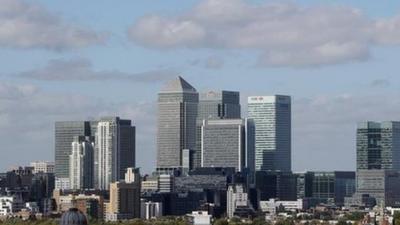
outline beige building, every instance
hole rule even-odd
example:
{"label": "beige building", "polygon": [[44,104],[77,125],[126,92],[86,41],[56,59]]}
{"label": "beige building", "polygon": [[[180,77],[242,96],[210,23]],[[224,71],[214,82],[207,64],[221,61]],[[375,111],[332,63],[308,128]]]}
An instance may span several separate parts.
{"label": "beige building", "polygon": [[139,169],[128,168],[127,171],[125,181],[115,182],[110,184],[110,200],[106,207],[106,212],[105,221],[114,221],[123,220],[127,219],[140,218],[140,197],[141,183],[140,178]]}

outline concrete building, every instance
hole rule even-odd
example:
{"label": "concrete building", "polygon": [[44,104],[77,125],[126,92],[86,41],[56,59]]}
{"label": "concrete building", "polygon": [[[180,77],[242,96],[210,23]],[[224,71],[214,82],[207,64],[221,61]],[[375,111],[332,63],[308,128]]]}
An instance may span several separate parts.
{"label": "concrete building", "polygon": [[62,190],[67,190],[71,189],[71,187],[70,178],[55,178],[55,189]]}
{"label": "concrete building", "polygon": [[201,167],[201,127],[203,123],[203,120],[233,119],[241,119],[240,93],[233,91],[226,91],[211,91],[200,93],[198,108],[196,127],[196,148],[192,155],[193,157],[193,164],[191,165],[191,169]]}
{"label": "concrete building", "polygon": [[178,77],[167,84],[165,88],[158,94],[158,120],[157,143],[157,168],[160,170],[171,170],[182,167],[182,150],[185,149],[194,150],[196,141],[196,127],[197,109],[199,97],[196,89],[181,77]]}
{"label": "concrete building", "polygon": [[291,96],[276,95],[274,96],[254,96],[248,97],[248,118],[253,120],[255,125],[255,167],[257,171],[291,171]]}
{"label": "concrete building", "polygon": [[71,153],[71,144],[75,136],[90,136],[90,125],[88,121],[64,121],[62,122],[56,122],[55,125],[55,174],[57,178],[69,178],[69,156]]}
{"label": "concrete building", "polygon": [[254,126],[251,120],[243,119],[225,119],[223,120],[204,120],[201,130],[201,167],[231,167],[236,168],[237,171],[241,171],[246,168],[254,172]]}
{"label": "concrete building", "polygon": [[143,201],[142,200],[141,207],[141,219],[149,220],[151,219],[155,219],[163,216],[163,207],[161,202],[155,202],[147,201],[149,202]]}
{"label": "concrete building", "polygon": [[33,167],[33,173],[41,173],[39,172],[46,173],[54,173],[55,166],[54,162],[42,161],[35,161],[30,163],[30,166]]}
{"label": "concrete building", "polygon": [[308,209],[307,203],[304,199],[300,199],[293,201],[280,201],[275,199],[271,199],[267,201],[260,201],[260,210],[265,213],[269,213],[270,214],[275,215],[278,209],[280,208],[286,211],[298,211]]}
{"label": "concrete building", "polygon": [[212,215],[209,215],[207,211],[193,211],[192,213],[187,215],[190,219],[191,220],[191,224],[196,225],[211,225],[211,221]]}
{"label": "concrete building", "polygon": [[169,193],[174,192],[175,182],[175,178],[173,175],[169,174],[160,174],[158,177],[158,188],[159,192],[164,193]]}
{"label": "concrete building", "polygon": [[16,196],[0,196],[0,216],[11,216],[20,211],[25,207],[25,203],[22,200],[22,199]]}
{"label": "concrete building", "polygon": [[75,136],[73,141],[71,145],[72,145],[72,152],[70,156],[70,165],[69,169],[70,187],[72,189],[84,189],[93,188],[94,166],[94,147],[95,149],[94,137]]}
{"label": "concrete building", "polygon": [[123,120],[118,117],[103,118],[99,121],[97,123],[95,139],[96,140],[94,161],[95,177],[94,183],[96,188],[103,190],[108,190],[111,182],[114,182],[124,178],[124,175],[127,168],[135,166],[135,127],[131,125],[131,120]]}
{"label": "concrete building", "polygon": [[[141,193],[140,189],[141,187],[141,180],[140,175],[138,169],[130,169],[129,167],[126,179],[126,181],[122,181],[111,183],[110,188],[110,201],[108,204],[106,215],[106,221],[113,221],[124,220],[129,219],[140,218],[141,214],[141,210],[140,208],[141,202],[140,197]],[[130,174],[133,170],[135,175]]]}
{"label": "concrete building", "polygon": [[228,187],[227,194],[227,218],[231,218],[235,216],[235,212],[238,208],[243,207],[249,207],[250,205],[248,195],[243,184],[233,184]]}

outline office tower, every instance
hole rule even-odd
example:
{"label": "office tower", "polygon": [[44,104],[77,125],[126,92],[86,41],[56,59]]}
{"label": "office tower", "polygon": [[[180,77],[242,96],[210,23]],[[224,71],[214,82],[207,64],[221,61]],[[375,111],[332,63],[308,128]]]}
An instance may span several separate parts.
{"label": "office tower", "polygon": [[95,144],[94,141],[94,137],[88,136],[76,136],[73,141],[71,145],[72,145],[72,152],[70,156],[70,162],[69,160],[70,166],[69,172],[70,178],[70,185],[71,189],[84,189],[93,188],[94,166],[94,148]]}
{"label": "office tower", "polygon": [[30,166],[34,168],[33,171],[33,173],[41,173],[39,172],[48,173],[54,173],[54,166],[55,168],[54,162],[40,161],[30,162]]}
{"label": "office tower", "polygon": [[96,139],[95,146],[95,185],[98,189],[105,190],[109,190],[109,184],[123,178],[127,167],[135,167],[135,127],[131,125],[131,120],[122,120],[117,117],[111,117],[109,118],[103,118],[97,122],[96,134],[95,139]]}
{"label": "office tower", "polygon": [[90,129],[89,122],[83,121],[66,121],[62,122],[56,122],[55,125],[55,174],[57,178],[69,178],[69,156],[71,153],[71,144],[75,136],[90,136]]}
{"label": "office tower", "polygon": [[[130,182],[121,181],[115,182],[110,184],[110,201],[108,207],[107,206],[106,220],[111,221],[116,221],[125,219],[129,219],[140,218],[140,203],[141,205],[140,196],[141,192],[140,190],[141,184],[139,171],[138,169],[134,169],[127,172],[129,177],[124,178]],[[135,173],[132,175],[131,173]]]}
{"label": "office tower", "polygon": [[170,82],[158,95],[158,122],[157,145],[157,166],[158,170],[180,168],[182,165],[182,149],[188,149],[192,150],[195,148],[196,136],[196,123],[198,99],[198,94],[195,88],[193,87],[181,77],[178,78]]}
{"label": "office tower", "polygon": [[231,91],[208,91],[210,92],[201,93],[199,98],[198,115],[198,119],[202,121],[202,120],[207,119],[236,119],[241,118],[240,96],[239,92]]}
{"label": "office tower", "polygon": [[261,201],[267,201],[272,198],[277,199],[284,201],[292,201],[297,200],[297,192],[296,179],[296,175],[290,172],[270,171],[257,171],[255,174],[255,186],[258,192],[258,196]]}
{"label": "office tower", "polygon": [[391,206],[392,207],[400,207],[400,194],[399,190],[400,184],[400,172],[398,171],[377,169],[372,169],[368,170],[357,170],[357,181],[356,188],[357,190],[353,197],[345,200],[349,200],[346,205],[350,206],[355,205],[371,207],[376,206],[374,205],[385,207]]}
{"label": "office tower", "polygon": [[276,96],[253,96],[248,98],[248,118],[254,120],[255,128],[255,166],[257,171],[261,170],[264,171],[272,170],[283,171],[291,171],[291,96],[274,95]]}
{"label": "office tower", "polygon": [[201,167],[231,167],[236,168],[236,171],[243,171],[243,169],[247,168],[252,171],[254,170],[254,126],[251,120],[243,119],[228,119],[224,120],[204,120],[201,131],[202,135],[201,150]]}
{"label": "office tower", "polygon": [[357,170],[372,169],[377,169],[400,170],[400,122],[384,122],[380,123],[367,121],[369,122],[362,122],[358,124],[357,135]]}
{"label": "office tower", "polygon": [[210,92],[201,93],[199,98],[198,113],[197,117],[196,134],[196,146],[195,150],[192,155],[193,159],[192,160],[191,168],[197,168],[201,166],[201,127],[203,123],[203,120],[232,119],[241,119],[240,92],[230,91],[208,91]]}

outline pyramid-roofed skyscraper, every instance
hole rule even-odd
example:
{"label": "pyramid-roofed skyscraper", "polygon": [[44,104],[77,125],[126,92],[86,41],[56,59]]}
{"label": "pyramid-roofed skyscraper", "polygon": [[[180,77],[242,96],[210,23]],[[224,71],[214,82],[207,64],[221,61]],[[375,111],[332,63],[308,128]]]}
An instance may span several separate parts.
{"label": "pyramid-roofed skyscraper", "polygon": [[196,141],[196,121],[199,96],[195,88],[182,78],[179,76],[167,84],[158,95],[158,120],[157,143],[157,169],[172,169],[182,167],[182,151],[185,149],[194,150]]}

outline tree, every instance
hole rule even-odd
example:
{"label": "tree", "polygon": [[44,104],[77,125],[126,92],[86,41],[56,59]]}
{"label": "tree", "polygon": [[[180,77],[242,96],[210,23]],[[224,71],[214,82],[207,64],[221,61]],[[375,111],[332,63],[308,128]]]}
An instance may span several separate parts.
{"label": "tree", "polygon": [[214,223],[214,225],[229,225],[228,221],[224,219],[217,219]]}

